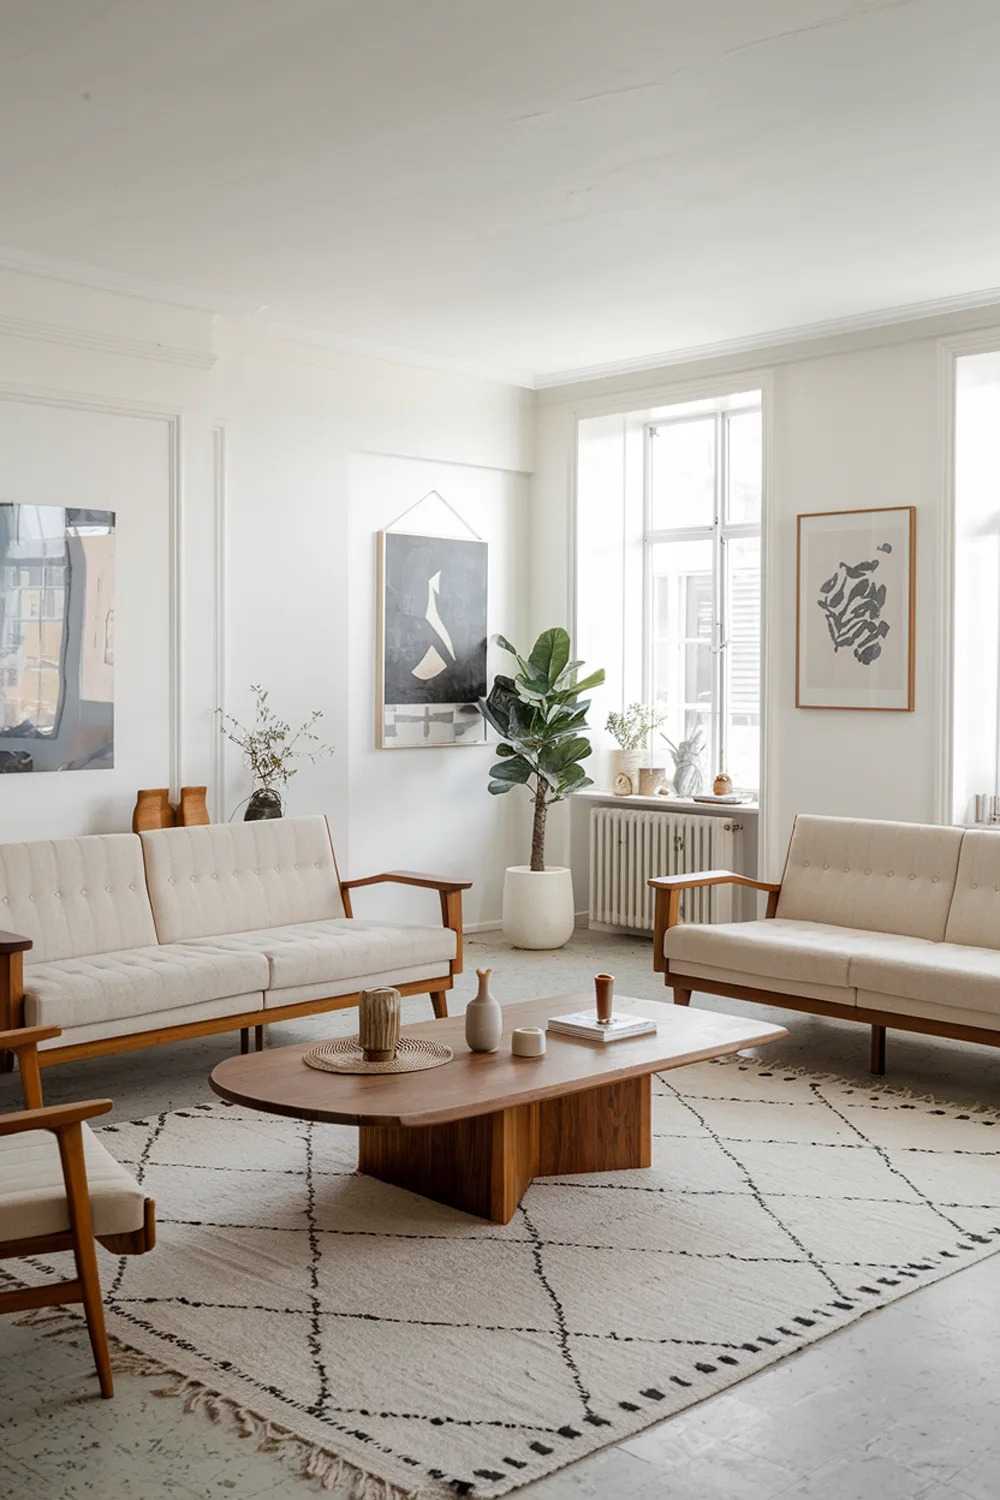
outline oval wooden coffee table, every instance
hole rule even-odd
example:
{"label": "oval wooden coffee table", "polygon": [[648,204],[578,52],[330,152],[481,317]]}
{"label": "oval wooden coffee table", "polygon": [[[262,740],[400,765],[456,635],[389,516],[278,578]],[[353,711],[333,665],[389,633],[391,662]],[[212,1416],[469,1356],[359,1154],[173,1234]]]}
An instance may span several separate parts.
{"label": "oval wooden coffee table", "polygon": [[210,1081],[214,1091],[229,1102],[281,1115],[359,1127],[359,1171],[495,1222],[508,1223],[533,1177],[639,1168],[652,1164],[652,1073],[724,1055],[784,1037],[784,1028],[760,1021],[618,996],[615,1009],[651,1017],[658,1022],[658,1033],[604,1044],[549,1033],[547,1055],[539,1060],[511,1054],[508,1034],[515,1025],[545,1025],[549,1017],[594,1006],[592,994],[570,993],[504,1006],[504,1038],[497,1054],[471,1054],[464,1041],[464,1017],[458,1016],[405,1027],[406,1035],[444,1041],[456,1052],[453,1062],[425,1072],[374,1076],[333,1074],[312,1069],[301,1060],[313,1043],[230,1057],[213,1069]]}

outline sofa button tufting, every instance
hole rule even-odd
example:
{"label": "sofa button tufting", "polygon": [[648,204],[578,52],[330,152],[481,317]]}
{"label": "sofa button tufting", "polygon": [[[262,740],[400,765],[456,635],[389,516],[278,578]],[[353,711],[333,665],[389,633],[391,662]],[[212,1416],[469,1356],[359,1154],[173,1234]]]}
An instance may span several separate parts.
{"label": "sofa button tufting", "polygon": [[894,878],[895,873],[892,869],[887,872],[887,878]]}

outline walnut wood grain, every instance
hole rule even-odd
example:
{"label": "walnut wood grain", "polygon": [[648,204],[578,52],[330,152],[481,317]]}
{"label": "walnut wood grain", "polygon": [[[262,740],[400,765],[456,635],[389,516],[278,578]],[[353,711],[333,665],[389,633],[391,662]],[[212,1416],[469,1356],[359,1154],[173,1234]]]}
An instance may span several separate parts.
{"label": "walnut wood grain", "polygon": [[723,884],[734,884],[753,888],[771,893],[780,891],[780,883],[761,881],[743,874],[723,869],[652,877],[646,883],[655,890],[683,890]]}
{"label": "walnut wood grain", "polygon": [[33,945],[32,939],[16,934],[0,930],[0,955],[19,953],[30,950]]}
{"label": "walnut wood grain", "polygon": [[420,872],[400,870],[383,872],[342,881],[341,889],[350,890],[381,883],[395,883],[443,891],[462,891],[471,888],[473,881],[436,876]]}
{"label": "walnut wood grain", "polygon": [[572,992],[504,1006],[504,1038],[497,1054],[471,1053],[464,1040],[464,1016],[403,1027],[403,1035],[444,1041],[455,1050],[453,1063],[420,1073],[389,1075],[334,1075],[307,1068],[301,1060],[311,1044],[274,1048],[263,1054],[230,1057],[216,1066],[209,1080],[216,1093],[232,1102],[287,1116],[358,1125],[423,1127],[491,1112],[719,1056],[783,1037],[784,1028],[758,1021],[706,1012],[682,1012],[661,1002],[617,996],[617,1008],[657,1020],[658,1034],[605,1043],[550,1034],[547,1054],[541,1059],[514,1057],[509,1048],[510,1030],[517,1025],[545,1025],[549,1017],[579,1009],[593,1010],[593,992]]}
{"label": "walnut wood grain", "polygon": [[537,1175],[556,1175],[646,1168],[652,1164],[652,1075],[647,1075],[540,1102],[540,1149]]}

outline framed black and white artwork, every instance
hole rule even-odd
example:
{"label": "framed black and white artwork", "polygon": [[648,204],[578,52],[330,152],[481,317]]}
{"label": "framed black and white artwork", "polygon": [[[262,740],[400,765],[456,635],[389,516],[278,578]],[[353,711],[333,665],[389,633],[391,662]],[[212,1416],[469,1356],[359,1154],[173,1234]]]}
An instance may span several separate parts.
{"label": "framed black and white artwork", "polygon": [[797,608],[796,707],[910,711],[914,709],[915,545],[916,510],[911,505],[876,509],[804,514],[797,517]]}
{"label": "framed black and white artwork", "polygon": [[482,541],[384,531],[378,535],[379,595],[378,689],[376,707],[376,740],[380,749],[441,747],[484,743],[486,729],[476,703],[487,692],[487,544]]}

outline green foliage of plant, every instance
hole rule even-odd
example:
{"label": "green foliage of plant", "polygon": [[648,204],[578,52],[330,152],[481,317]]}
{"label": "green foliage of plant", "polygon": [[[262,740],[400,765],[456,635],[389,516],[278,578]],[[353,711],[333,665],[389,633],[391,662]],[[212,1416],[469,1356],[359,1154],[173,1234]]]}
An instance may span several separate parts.
{"label": "green foliage of plant", "polygon": [[298,757],[314,762],[322,756],[334,753],[334,747],[321,741],[313,728],[323,715],[321,710],[315,710],[295,729],[272,710],[269,703],[269,693],[260,684],[250,684],[255,701],[255,723],[250,729],[220,707],[216,709],[221,733],[241,750],[250,769],[255,789],[260,788],[272,790],[287,783],[299,770],[291,763]]}
{"label": "green foliage of plant", "polygon": [[531,870],[544,871],[545,822],[548,806],[593,783],[579,764],[593,753],[589,740],[584,735],[589,700],[580,701],[580,695],[605,681],[603,668],[579,680],[580,660],[572,659],[569,633],[558,627],[542,632],[526,660],[504,636],[496,638],[501,648],[515,658],[518,670],[514,677],[497,674],[488,697],[478,703],[482,716],[501,735],[497,761],[491,768],[488,789],[492,795],[504,795],[517,785],[529,786],[534,798]]}
{"label": "green foliage of plant", "polygon": [[650,735],[664,720],[666,716],[653,706],[634,702],[623,713],[613,712],[609,713],[605,726],[606,731],[611,734],[623,751],[631,751],[642,747]]}

